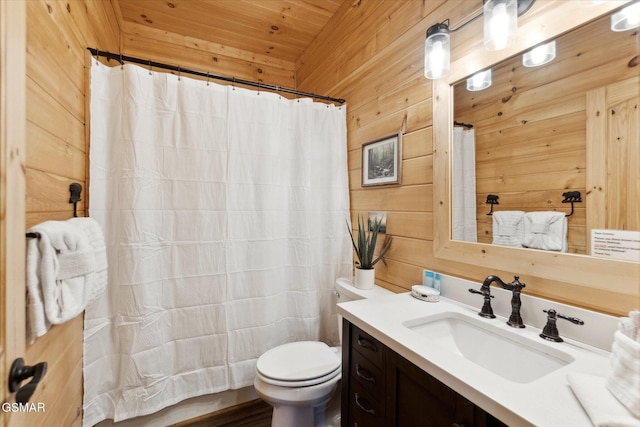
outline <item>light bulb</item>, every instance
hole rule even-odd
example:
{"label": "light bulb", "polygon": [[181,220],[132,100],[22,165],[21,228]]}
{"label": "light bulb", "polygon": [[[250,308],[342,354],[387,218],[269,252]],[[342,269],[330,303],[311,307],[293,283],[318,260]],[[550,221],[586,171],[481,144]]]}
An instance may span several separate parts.
{"label": "light bulb", "polygon": [[508,34],[506,34],[507,29],[508,25],[508,18],[505,4],[497,4],[494,9],[494,15],[489,29],[491,33],[492,38],[494,41],[495,50],[500,50],[505,48],[507,44],[507,40]]}
{"label": "light bulb", "polygon": [[424,74],[426,78],[433,79],[438,79],[443,77],[449,72],[450,66],[450,40],[448,26],[445,24],[437,24],[429,28],[425,42],[424,51]]}
{"label": "light bulb", "polygon": [[487,0],[484,5],[483,13],[484,17],[484,44],[486,49],[492,51],[504,49],[515,40],[517,29],[517,0]]}

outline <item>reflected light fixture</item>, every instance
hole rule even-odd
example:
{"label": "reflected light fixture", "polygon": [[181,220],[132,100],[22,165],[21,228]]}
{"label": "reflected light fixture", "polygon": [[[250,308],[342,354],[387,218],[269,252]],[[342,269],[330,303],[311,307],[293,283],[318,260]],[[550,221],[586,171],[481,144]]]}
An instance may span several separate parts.
{"label": "reflected light fixture", "polygon": [[524,53],[522,58],[522,62],[525,67],[534,67],[546,64],[550,62],[555,59],[556,53],[556,41],[551,41],[551,42],[544,44],[538,46]]}
{"label": "reflected light fixture", "polygon": [[492,76],[491,69],[487,69],[479,72],[467,79],[466,84],[467,90],[472,91],[479,91],[487,88],[491,86],[492,82]]}
{"label": "reflected light fixture", "polygon": [[618,32],[626,31],[640,26],[640,1],[630,5],[611,15],[611,31]]}
{"label": "reflected light fixture", "polygon": [[433,25],[427,30],[424,48],[424,74],[427,79],[438,79],[443,77],[449,72],[450,66],[450,42],[449,27],[445,22]]}

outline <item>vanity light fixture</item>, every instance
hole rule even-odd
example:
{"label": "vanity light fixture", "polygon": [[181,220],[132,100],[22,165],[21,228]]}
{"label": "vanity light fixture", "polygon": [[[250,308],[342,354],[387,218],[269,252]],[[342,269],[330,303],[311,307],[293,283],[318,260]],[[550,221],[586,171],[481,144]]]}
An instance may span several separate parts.
{"label": "vanity light fixture", "polygon": [[611,31],[618,32],[626,31],[640,26],[640,1],[630,5],[611,15]]}
{"label": "vanity light fixture", "polygon": [[492,82],[492,76],[491,69],[486,69],[488,70],[481,71],[475,74],[471,77],[467,79],[466,84],[467,90],[472,91],[479,91],[487,88],[491,86]]}
{"label": "vanity light fixture", "polygon": [[544,44],[538,46],[524,53],[522,59],[523,65],[526,67],[534,67],[546,64],[552,61],[556,56],[556,41],[551,41],[551,42]]}
{"label": "vanity light fixture", "polygon": [[424,48],[424,74],[427,79],[438,79],[443,77],[449,72],[450,66],[450,39],[449,30],[448,23],[439,23],[432,26],[427,30]]}
{"label": "vanity light fixture", "polygon": [[517,28],[517,18],[530,9],[535,0],[483,0],[483,9],[474,16],[455,28],[449,28],[449,20],[447,19],[441,23],[432,25],[427,31],[424,47],[424,74],[426,78],[437,79],[445,77],[449,71],[450,65],[450,33],[460,29],[484,15],[484,44],[487,50],[497,50],[504,49],[515,36]]}

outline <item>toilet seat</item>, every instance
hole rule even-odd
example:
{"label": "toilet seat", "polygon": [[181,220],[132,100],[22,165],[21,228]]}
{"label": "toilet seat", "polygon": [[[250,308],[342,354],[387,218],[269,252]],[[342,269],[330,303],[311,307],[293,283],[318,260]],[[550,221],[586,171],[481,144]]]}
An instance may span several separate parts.
{"label": "toilet seat", "polygon": [[258,359],[256,367],[257,375],[263,382],[284,387],[305,387],[323,383],[335,377],[341,373],[341,360],[335,351],[322,342],[302,341],[280,345],[266,352]]}

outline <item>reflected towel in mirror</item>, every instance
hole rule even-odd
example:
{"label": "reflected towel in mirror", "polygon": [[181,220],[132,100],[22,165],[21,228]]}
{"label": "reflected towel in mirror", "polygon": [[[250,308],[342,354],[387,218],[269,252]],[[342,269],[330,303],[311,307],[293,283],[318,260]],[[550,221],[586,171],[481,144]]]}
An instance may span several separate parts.
{"label": "reflected towel in mirror", "polygon": [[552,251],[567,252],[568,248],[567,239],[567,219],[564,213],[552,211],[544,211],[540,212],[527,212],[524,216],[524,231],[523,246],[530,248],[548,250]]}
{"label": "reflected towel in mirror", "polygon": [[523,223],[524,211],[497,211],[492,214],[493,228],[493,239],[492,243],[496,245],[518,247],[522,247],[522,245],[524,234],[524,227]]}

